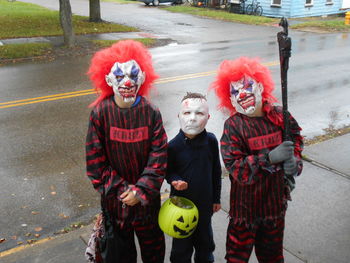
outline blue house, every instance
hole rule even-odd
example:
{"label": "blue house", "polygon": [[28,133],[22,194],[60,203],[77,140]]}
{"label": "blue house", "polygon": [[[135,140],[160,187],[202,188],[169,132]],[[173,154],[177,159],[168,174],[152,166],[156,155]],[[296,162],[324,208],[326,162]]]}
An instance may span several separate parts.
{"label": "blue house", "polygon": [[[276,17],[296,18],[299,17],[324,16],[344,13],[345,12],[350,11],[350,0],[258,0],[263,9],[263,16]],[[252,2],[252,0],[247,0],[245,3],[246,6]]]}

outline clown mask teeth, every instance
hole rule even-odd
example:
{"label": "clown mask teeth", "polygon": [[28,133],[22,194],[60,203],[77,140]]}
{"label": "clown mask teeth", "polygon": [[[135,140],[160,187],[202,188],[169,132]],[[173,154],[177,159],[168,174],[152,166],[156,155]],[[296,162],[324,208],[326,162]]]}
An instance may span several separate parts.
{"label": "clown mask teeth", "polygon": [[255,105],[255,97],[252,95],[251,95],[241,100],[238,100],[238,102],[244,110],[245,109],[246,109],[250,107],[254,107]]}
{"label": "clown mask teeth", "polygon": [[261,106],[262,102],[262,89],[263,91],[262,85],[258,83],[253,79],[246,76],[238,81],[230,83],[230,88],[231,102],[236,111],[242,114],[250,116],[250,115],[254,115]]}
{"label": "clown mask teeth", "polygon": [[114,95],[119,97],[125,102],[131,102],[135,100],[138,92],[145,79],[145,75],[138,64],[135,60],[131,60],[123,63],[116,62],[111,69],[108,75],[106,75],[106,81],[109,86],[113,88]]}

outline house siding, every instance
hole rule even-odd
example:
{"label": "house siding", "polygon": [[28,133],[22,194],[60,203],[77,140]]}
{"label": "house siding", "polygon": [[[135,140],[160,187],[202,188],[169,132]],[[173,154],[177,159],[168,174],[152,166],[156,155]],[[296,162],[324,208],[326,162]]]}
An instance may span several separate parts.
{"label": "house siding", "polygon": [[271,6],[271,0],[264,0],[266,1],[261,0],[260,3],[262,6],[264,11],[263,14],[264,16],[277,17],[290,17],[291,13],[291,7],[292,5],[290,0],[282,0],[281,2],[281,6],[279,7],[275,6]]}
{"label": "house siding", "polygon": [[[333,4],[326,4],[326,0],[313,0],[313,6],[305,6],[305,0],[282,0],[281,7],[271,6],[271,0],[260,0],[260,4],[263,8],[264,12],[263,13],[264,16],[275,17],[285,17],[289,18],[298,17],[304,17],[319,16],[339,14],[346,12],[346,10],[341,10],[342,4],[342,0],[333,0]],[[248,0],[246,3],[247,5],[251,2]]]}
{"label": "house siding", "polygon": [[326,0],[314,0],[312,6],[305,6],[305,1],[303,0],[293,0],[298,3],[291,11],[291,17],[303,17],[318,16],[335,14],[342,13],[340,10],[342,2],[343,1],[339,1],[333,0],[333,4],[326,4]]}

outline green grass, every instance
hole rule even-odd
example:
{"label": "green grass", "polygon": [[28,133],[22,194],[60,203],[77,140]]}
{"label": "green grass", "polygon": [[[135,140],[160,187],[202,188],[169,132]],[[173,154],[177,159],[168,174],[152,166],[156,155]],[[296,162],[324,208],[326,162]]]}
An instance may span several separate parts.
{"label": "green grass", "polygon": [[231,13],[221,10],[216,10],[205,8],[200,8],[188,6],[180,5],[182,6],[174,6],[163,8],[164,9],[172,12],[183,13],[194,15],[227,21],[243,23],[247,24],[260,25],[269,25],[278,23],[280,19],[271,18],[260,16],[243,15],[239,14]]}
{"label": "green grass", "polygon": [[294,29],[313,28],[319,28],[317,29],[333,32],[350,32],[350,25],[345,25],[344,23],[344,19],[333,19],[335,20],[315,21],[309,21],[300,23],[300,24],[293,25],[290,27]]}
{"label": "green grass", "polygon": [[44,55],[50,53],[52,49],[52,47],[50,43],[27,43],[23,44],[15,44],[0,46],[0,59],[13,59],[29,57],[34,57]]}
{"label": "green grass", "polygon": [[[103,48],[111,46],[111,45],[120,41],[122,40],[92,40],[93,43],[99,47]],[[156,39],[148,38],[140,38],[136,39],[132,39],[139,42],[140,42],[146,46],[147,47],[151,47],[156,43]]]}
{"label": "green grass", "polygon": [[[63,34],[59,21],[59,11],[52,11],[42,7],[32,4],[25,3],[17,1],[13,2],[9,2],[6,0],[0,0],[0,39],[25,37],[46,36],[54,36]],[[72,15],[74,31],[77,34],[86,34],[112,32],[124,32],[139,31],[135,28],[111,23],[93,23],[89,22],[87,17]]]}

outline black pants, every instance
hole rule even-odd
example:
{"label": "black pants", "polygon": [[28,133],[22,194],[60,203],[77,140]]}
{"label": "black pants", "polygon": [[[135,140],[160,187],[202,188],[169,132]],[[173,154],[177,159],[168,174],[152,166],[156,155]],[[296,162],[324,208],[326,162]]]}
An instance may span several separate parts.
{"label": "black pants", "polygon": [[131,225],[126,225],[121,229],[117,229],[125,241],[127,246],[123,254],[121,263],[137,263],[137,254],[134,237],[134,232],[136,235],[140,245],[141,257],[143,263],[163,263],[165,255],[165,242],[164,233],[159,229],[158,223],[150,224],[143,224],[140,222],[136,222]]}
{"label": "black pants", "polygon": [[214,262],[213,252],[215,249],[215,244],[213,238],[213,234],[211,222],[211,218],[208,220],[199,220],[199,224],[194,232],[190,237],[182,239],[173,239],[170,260],[173,263],[191,263],[192,254],[195,249],[194,260],[197,263],[205,263]]}

